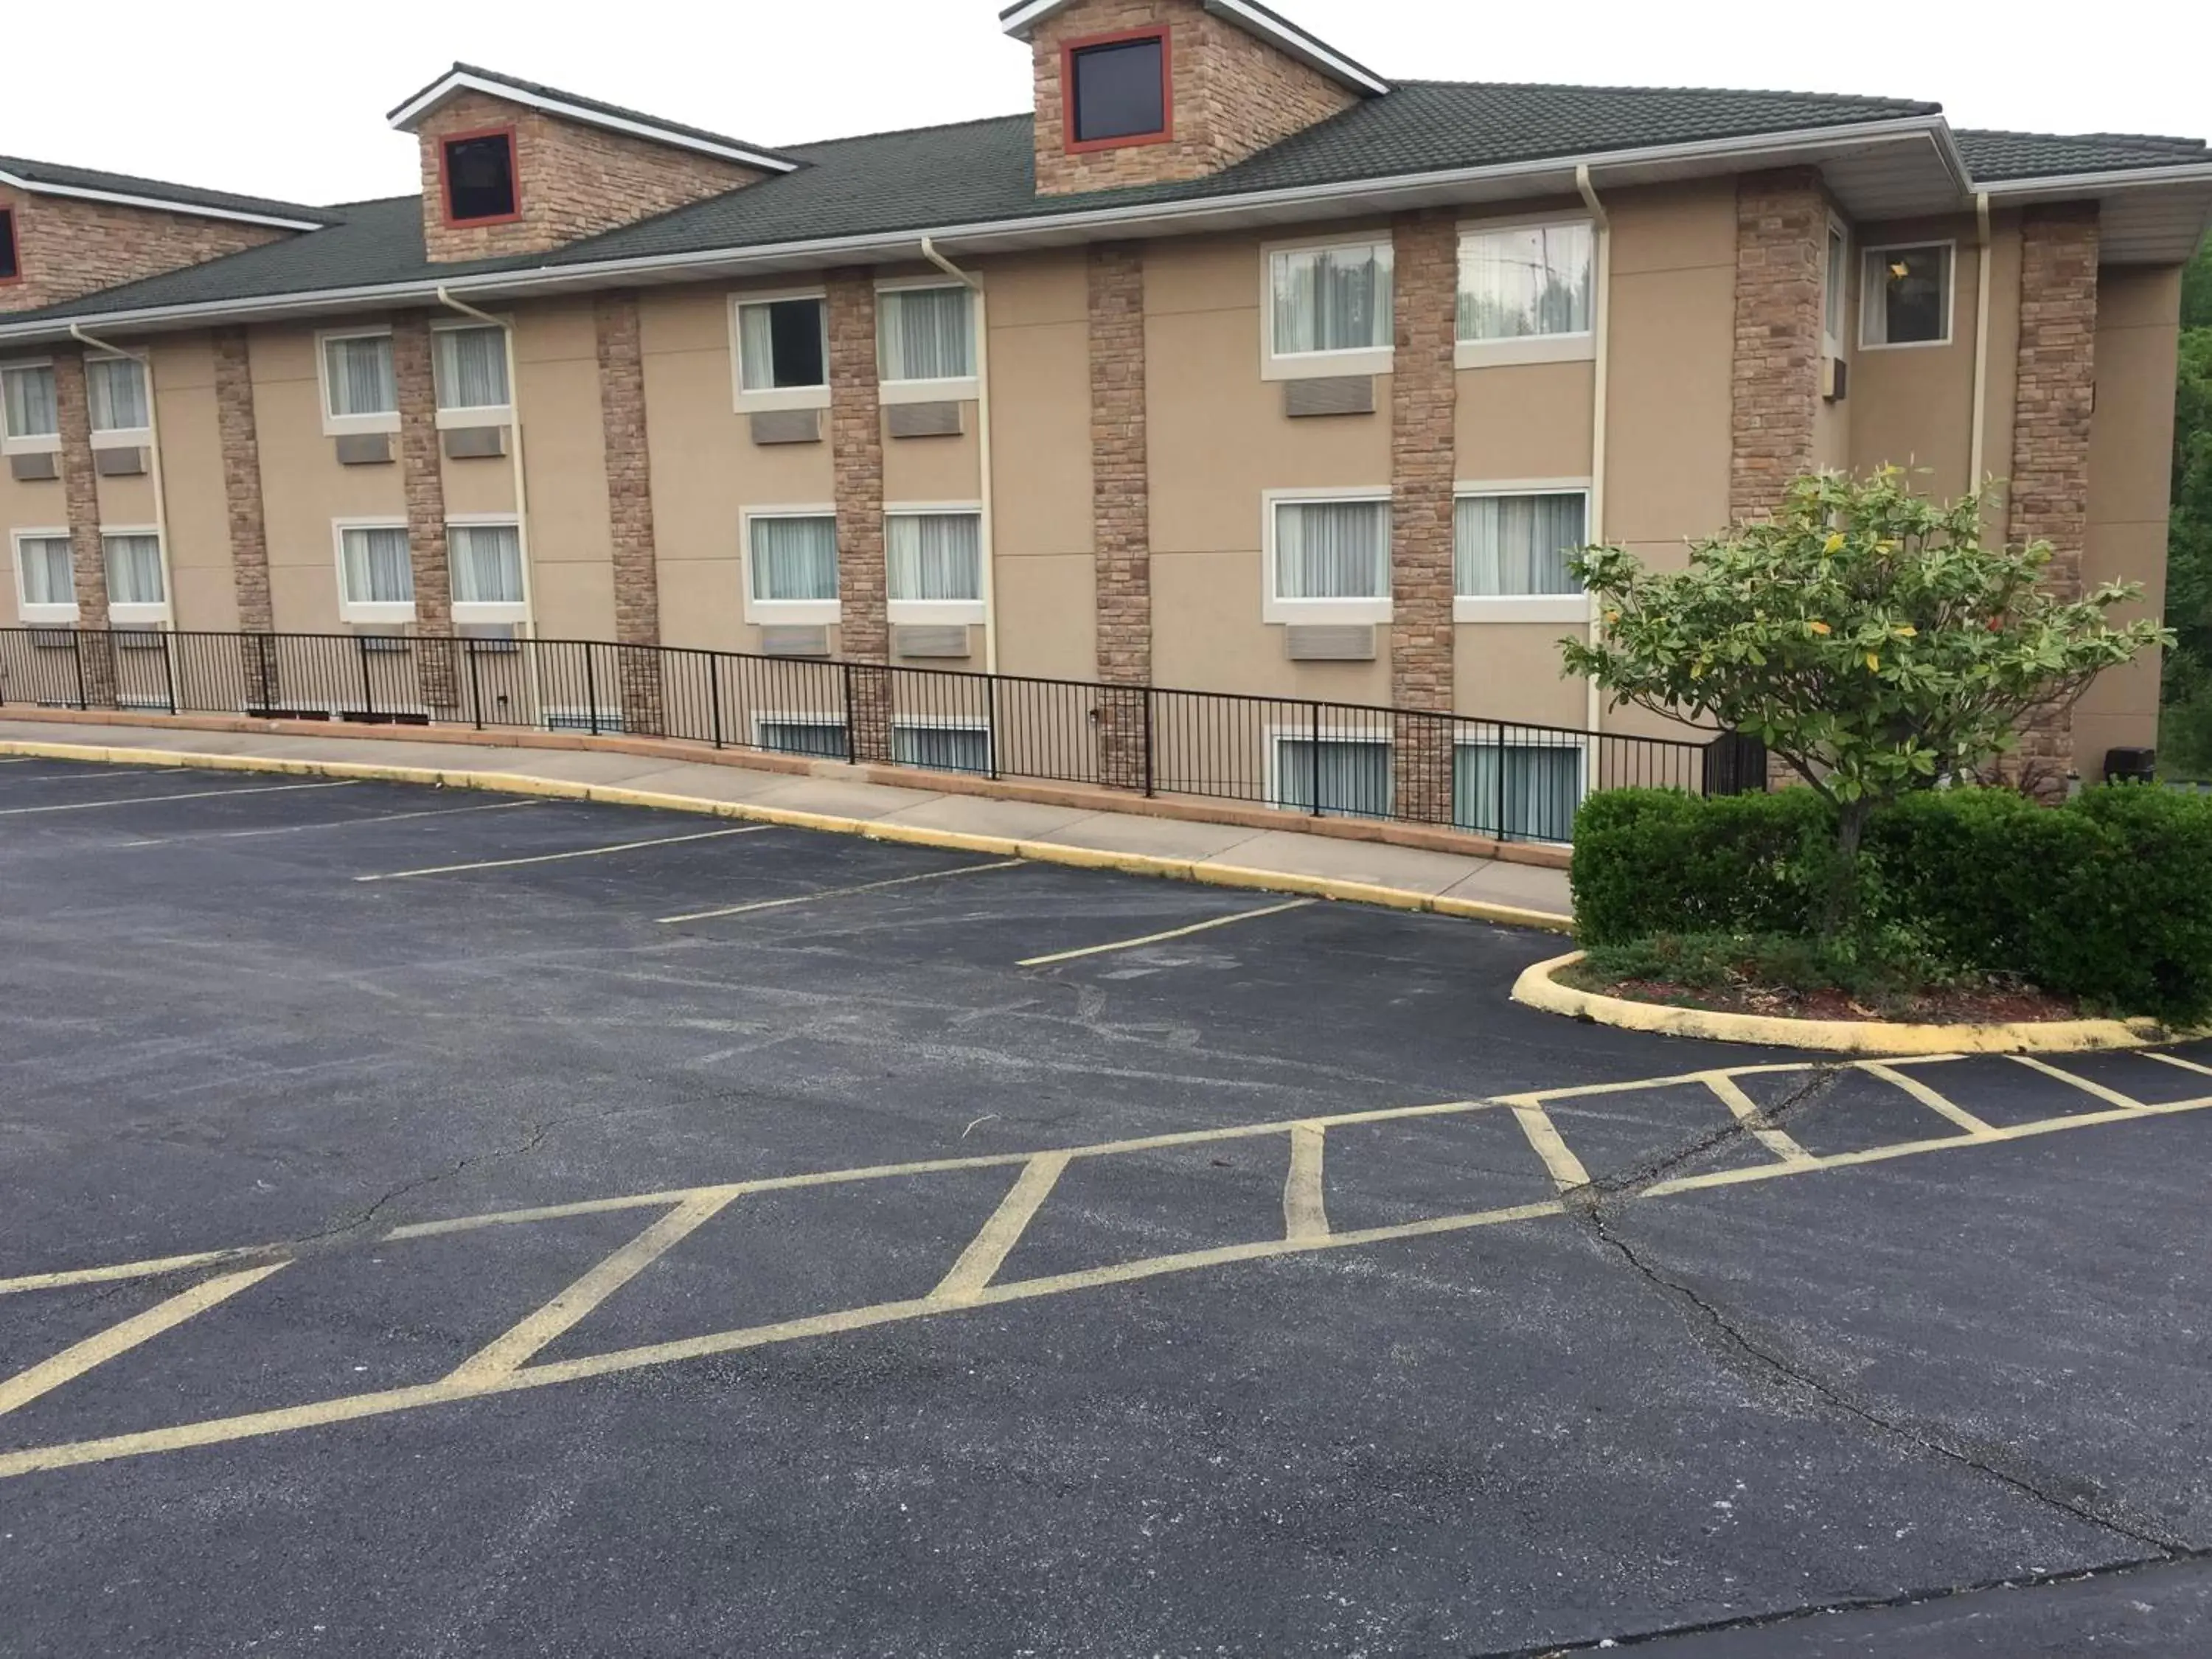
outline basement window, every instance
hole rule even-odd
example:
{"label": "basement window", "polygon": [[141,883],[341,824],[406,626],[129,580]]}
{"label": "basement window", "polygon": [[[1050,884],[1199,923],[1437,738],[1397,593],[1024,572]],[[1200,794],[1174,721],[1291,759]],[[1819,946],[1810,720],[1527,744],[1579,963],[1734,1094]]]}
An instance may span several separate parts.
{"label": "basement window", "polygon": [[1950,336],[1953,248],[1949,243],[1868,249],[1862,283],[1862,343],[1863,348],[1948,343]]}
{"label": "basement window", "polygon": [[1169,137],[1170,96],[1166,72],[1167,42],[1164,30],[1150,31],[1068,46],[1063,78],[1067,106],[1066,140],[1070,149],[1160,141]]}
{"label": "basement window", "polygon": [[459,135],[444,140],[441,152],[447,222],[453,225],[481,224],[508,221],[519,216],[519,198],[515,173],[513,128]]}
{"label": "basement window", "polygon": [[0,284],[20,280],[21,275],[17,248],[14,213],[12,209],[0,208]]}

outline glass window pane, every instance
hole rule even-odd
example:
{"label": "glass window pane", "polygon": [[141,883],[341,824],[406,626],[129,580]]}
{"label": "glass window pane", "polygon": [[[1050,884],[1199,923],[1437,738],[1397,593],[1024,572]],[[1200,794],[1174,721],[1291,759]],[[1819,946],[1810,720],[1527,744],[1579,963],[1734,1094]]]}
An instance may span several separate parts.
{"label": "glass window pane", "polygon": [[990,770],[990,737],[987,728],[895,725],[892,730],[892,757],[897,763],[954,771],[987,773]]}
{"label": "glass window pane", "polygon": [[838,597],[836,518],[827,514],[789,517],[757,517],[750,520],[750,561],[752,598],[757,601],[835,601]]}
{"label": "glass window pane", "polygon": [[1463,340],[1490,340],[1585,332],[1591,327],[1593,233],[1587,222],[1472,234],[1462,238],[1459,263],[1458,337]]}
{"label": "glass window pane", "polygon": [[1458,744],[1455,755],[1455,823],[1462,828],[1511,838],[1565,842],[1571,838],[1574,813],[1582,795],[1584,757],[1579,745],[1569,744]]}
{"label": "glass window pane", "polygon": [[966,287],[894,290],[878,295],[879,375],[885,382],[963,378],[974,375],[970,295]]}
{"label": "glass window pane", "polygon": [[1579,493],[1461,497],[1455,507],[1455,593],[1465,597],[1571,595],[1583,591],[1567,566],[1570,558],[1586,541],[1586,497]]}
{"label": "glass window pane", "polygon": [[349,604],[410,604],[414,598],[411,566],[407,531],[401,526],[351,527],[341,532],[343,598]]}
{"label": "glass window pane", "polygon": [[1273,349],[1277,356],[1330,350],[1379,349],[1391,343],[1394,253],[1388,244],[1277,252],[1271,258]]}
{"label": "glass window pane", "polygon": [[1389,598],[1389,507],[1385,501],[1282,501],[1276,504],[1275,532],[1276,593],[1279,599],[1317,599]]}
{"label": "glass window pane", "polygon": [[26,538],[19,543],[23,601],[27,605],[73,605],[76,601],[71,543],[66,537]]}
{"label": "glass window pane", "polygon": [[104,537],[110,603],[156,605],[165,602],[159,539],[153,534],[124,534]]}
{"label": "glass window pane", "polygon": [[448,541],[453,599],[456,603],[520,605],[525,602],[519,528],[514,526],[450,526]]}
{"label": "glass window pane", "polygon": [[833,720],[762,720],[758,725],[759,746],[771,750],[843,760],[849,757],[848,732],[842,723]]}
{"label": "glass window pane", "polygon": [[1316,806],[1316,788],[1322,813],[1374,817],[1387,817],[1391,804],[1392,746],[1385,741],[1323,738],[1317,744],[1310,739],[1279,738],[1276,741],[1277,768],[1275,804],[1310,811]]}
{"label": "glass window pane", "polygon": [[888,598],[898,601],[976,601],[981,599],[980,515],[972,513],[893,514],[887,519]]}
{"label": "glass window pane", "polygon": [[1865,343],[1870,345],[1937,342],[1948,337],[1949,323],[1950,252],[1947,246],[1873,250],[1867,254],[1863,285]]}
{"label": "glass window pane", "polygon": [[448,142],[444,151],[450,217],[456,222],[506,217],[516,211],[511,137],[502,133]]}
{"label": "glass window pane", "polygon": [[4,387],[6,436],[19,438],[58,434],[58,410],[53,370],[48,365],[0,370],[0,387]]}
{"label": "glass window pane", "polygon": [[820,299],[804,298],[739,306],[739,350],[741,384],[746,391],[823,386],[827,384],[824,306]]}
{"label": "glass window pane", "polygon": [[96,431],[137,430],[150,427],[150,417],[144,366],[135,359],[92,359],[86,365],[91,428]]}
{"label": "glass window pane", "polygon": [[434,331],[436,349],[434,357],[438,407],[447,410],[504,407],[509,401],[505,333],[501,328],[485,325]]}
{"label": "glass window pane", "polygon": [[1840,343],[1844,333],[1848,266],[1846,238],[1839,227],[1829,225],[1824,299],[1824,330],[1831,345]]}
{"label": "glass window pane", "polygon": [[1161,133],[1166,126],[1163,40],[1154,37],[1086,47],[1073,53],[1073,128],[1078,143]]}
{"label": "glass window pane", "polygon": [[21,274],[16,246],[13,210],[0,208],[0,281],[13,279]]}
{"label": "glass window pane", "polygon": [[398,408],[390,336],[337,337],[325,342],[329,413],[335,417],[395,413]]}

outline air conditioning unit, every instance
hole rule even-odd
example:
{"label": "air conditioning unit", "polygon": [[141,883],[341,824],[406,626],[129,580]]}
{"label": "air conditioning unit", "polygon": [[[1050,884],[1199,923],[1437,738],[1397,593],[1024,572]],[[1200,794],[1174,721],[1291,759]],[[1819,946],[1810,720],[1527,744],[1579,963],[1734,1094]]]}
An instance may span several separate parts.
{"label": "air conditioning unit", "polygon": [[1848,363],[1841,358],[1826,358],[1822,362],[1821,396],[1829,402],[1841,402],[1846,398],[1848,381]]}
{"label": "air conditioning unit", "polygon": [[969,629],[963,624],[945,625],[900,625],[892,629],[892,653],[902,658],[967,659],[972,655]]}
{"label": "air conditioning unit", "polygon": [[763,655],[821,658],[830,655],[827,626],[765,625],[761,629],[761,647]]}
{"label": "air conditioning unit", "polygon": [[1375,627],[1366,624],[1292,624],[1285,629],[1286,653],[1291,661],[1370,661],[1376,659]]}

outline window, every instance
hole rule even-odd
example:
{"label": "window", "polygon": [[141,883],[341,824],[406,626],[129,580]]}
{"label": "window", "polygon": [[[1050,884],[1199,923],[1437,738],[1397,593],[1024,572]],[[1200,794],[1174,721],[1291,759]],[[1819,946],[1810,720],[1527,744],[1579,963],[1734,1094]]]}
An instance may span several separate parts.
{"label": "window", "polygon": [[514,219],[519,213],[512,128],[459,136],[443,141],[442,157],[447,223],[452,224],[483,223]]}
{"label": "window", "polygon": [[1275,740],[1275,780],[1271,796],[1274,804],[1310,811],[1317,805],[1324,815],[1387,817],[1392,794],[1392,746],[1384,738],[1322,736],[1320,739],[1278,736]]}
{"label": "window", "polygon": [[1462,235],[1459,250],[1457,328],[1462,367],[1500,362],[1554,360],[1591,356],[1594,228],[1586,220],[1565,222],[1474,230]]}
{"label": "window", "polygon": [[1268,312],[1267,354],[1262,376],[1382,373],[1389,368],[1393,323],[1393,249],[1386,241],[1267,251]]}
{"label": "window", "polygon": [[27,623],[75,622],[77,617],[71,541],[65,530],[21,532],[15,538],[20,619]]}
{"label": "window", "polygon": [[553,707],[544,711],[547,730],[556,732],[568,732],[599,735],[620,734],[624,729],[623,714],[619,706],[599,706],[595,708],[576,707]]}
{"label": "window", "polygon": [[1066,143],[1070,149],[1080,149],[1168,137],[1170,99],[1167,76],[1167,40],[1164,30],[1069,46],[1066,55],[1063,84],[1067,102]]}
{"label": "window", "polygon": [[433,359],[438,410],[442,411],[498,410],[504,416],[512,403],[507,373],[506,330],[495,325],[477,325],[464,326],[440,326],[433,329]]}
{"label": "window", "polygon": [[404,622],[413,620],[414,589],[408,532],[404,521],[340,522],[337,526],[342,620],[353,623]]}
{"label": "window", "polygon": [[992,770],[990,732],[988,726],[895,722],[891,732],[892,760],[900,764],[959,772],[988,773]]}
{"label": "window", "polygon": [[1454,771],[1454,822],[1460,827],[1504,838],[1565,842],[1571,839],[1574,815],[1583,792],[1584,756],[1580,741],[1563,734],[1558,740],[1519,743],[1462,742],[1455,745]]}
{"label": "window", "polygon": [[111,621],[124,623],[162,621],[167,617],[167,600],[159,534],[150,531],[103,532],[102,536]]}
{"label": "window", "polygon": [[1588,495],[1580,488],[1571,490],[1461,494],[1455,504],[1455,617],[1460,620],[1578,621],[1587,614],[1582,588],[1567,567],[1570,556],[1586,544]]}
{"label": "window", "polygon": [[[971,292],[964,286],[893,289],[878,293],[878,370],[882,382],[942,381],[973,379],[975,372]],[[931,387],[930,397],[951,395],[943,387]]]}
{"label": "window", "polygon": [[133,358],[89,359],[86,365],[90,424],[93,433],[125,432],[142,433],[151,427],[151,416],[144,364]]}
{"label": "window", "polygon": [[827,403],[826,305],[819,295],[739,301],[735,303],[740,408],[818,407]]}
{"label": "window", "polygon": [[886,518],[887,592],[891,621],[983,622],[980,512],[963,511],[891,512]]}
{"label": "window", "polygon": [[335,433],[398,430],[398,420],[392,341],[388,331],[325,337],[321,344],[325,399],[325,430]]}
{"label": "window", "polygon": [[1862,347],[1945,343],[1950,334],[1952,246],[1948,243],[1917,246],[1869,249],[1866,254],[1862,288]]}
{"label": "window", "polygon": [[849,742],[846,726],[839,718],[828,715],[762,715],[756,719],[756,744],[769,750],[841,760],[849,759]]}
{"label": "window", "polygon": [[770,623],[826,623],[838,620],[839,573],[834,510],[824,508],[805,512],[749,514],[744,526],[749,579],[747,617]]}
{"label": "window", "polygon": [[520,530],[514,521],[449,523],[447,538],[454,619],[466,623],[525,621],[525,585]]}
{"label": "window", "polygon": [[1276,622],[1374,622],[1389,620],[1390,592],[1389,564],[1389,506],[1387,495],[1354,499],[1274,498],[1269,507],[1272,580],[1265,619]]}
{"label": "window", "polygon": [[10,209],[0,208],[0,283],[14,282],[21,276],[15,234],[14,211]]}
{"label": "window", "polygon": [[1843,227],[1832,221],[1828,223],[1824,296],[1824,350],[1829,357],[1840,356],[1845,331],[1844,320],[1847,314],[1848,239]]}
{"label": "window", "polygon": [[4,435],[11,448],[50,449],[58,447],[58,425],[54,374],[50,364],[38,363],[0,368],[0,404],[4,404]]}

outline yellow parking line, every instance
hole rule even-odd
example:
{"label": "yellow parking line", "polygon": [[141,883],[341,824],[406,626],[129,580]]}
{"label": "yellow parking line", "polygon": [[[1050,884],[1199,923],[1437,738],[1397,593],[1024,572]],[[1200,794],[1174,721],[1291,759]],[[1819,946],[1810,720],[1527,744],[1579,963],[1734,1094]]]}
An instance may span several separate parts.
{"label": "yellow parking line", "polygon": [[373,815],[353,818],[230,830],[192,832],[181,835],[130,841],[116,844],[125,848],[141,848],[209,839],[259,837],[453,815],[535,807],[545,804],[539,799],[532,799],[465,806]]}
{"label": "yellow parking line", "polygon": [[2081,1091],[2118,1107],[2132,1110],[2145,1110],[2145,1103],[2112,1089],[2062,1069],[2030,1055],[2013,1054],[2009,1058],[2032,1069],[2066,1083]]}
{"label": "yellow parking line", "polygon": [[2160,1052],[2139,1051],[2144,1053],[2144,1057],[2160,1061],[2174,1066],[2208,1075],[2212,1075],[2212,1066],[2208,1066],[2175,1055]]}
{"label": "yellow parking line", "polygon": [[1034,968],[1095,955],[1136,948],[1310,906],[1318,901],[1307,897],[1248,910],[1143,936],[1022,959],[1016,965],[1024,968]]}
{"label": "yellow parking line", "polygon": [[44,805],[0,809],[0,816],[7,816],[82,810],[273,793],[355,787],[357,779],[332,781],[256,787],[83,802]]}
{"label": "yellow parking line", "polygon": [[927,1298],[933,1302],[970,1302],[988,1285],[1071,1161],[1066,1152],[1042,1153],[1029,1158],[1007,1194]]}
{"label": "yellow parking line", "polygon": [[1959,1106],[1936,1091],[1904,1072],[1877,1061],[1861,1061],[1859,1069],[1898,1088],[1978,1139],[1992,1139],[1992,1126],[1977,1115]]}
{"label": "yellow parking line", "polygon": [[1579,1159],[1567,1146],[1541,1104],[1522,1097],[1508,1103],[1525,1137],[1545,1164],[1556,1185],[1562,1192],[1589,1185],[1591,1178]]}
{"label": "yellow parking line", "polygon": [[0,1416],[7,1413],[228,1298],[280,1270],[287,1262],[275,1261],[232,1272],[202,1282],[100,1332],[0,1382]]}
{"label": "yellow parking line", "polygon": [[713,919],[797,905],[921,882],[1012,867],[1025,861],[1020,859],[1009,859],[856,884],[771,900],[757,901],[728,907],[659,918],[662,926]]}
{"label": "yellow parking line", "polygon": [[1328,1237],[1331,1231],[1326,1212],[1322,1174],[1326,1126],[1315,1121],[1296,1123],[1290,1131],[1290,1163],[1283,1193],[1285,1239],[1307,1243]]}
{"label": "yellow parking line", "polygon": [[174,768],[137,769],[22,775],[11,775],[9,783],[56,781],[99,781],[118,777],[131,777],[161,775],[173,777],[176,775]]}
{"label": "yellow parking line", "polygon": [[1708,1088],[1776,1158],[1794,1164],[1811,1164],[1813,1158],[1802,1145],[1784,1131],[1768,1123],[1762,1109],[1723,1072],[1706,1073],[1702,1079]]}
{"label": "yellow parking line", "polygon": [[532,865],[755,833],[775,826],[750,823],[740,827],[515,858],[477,861],[356,876],[353,878],[360,884]]}

